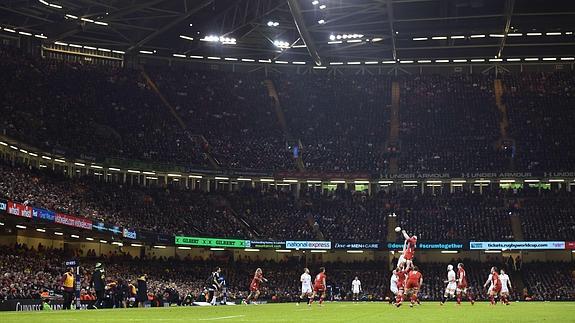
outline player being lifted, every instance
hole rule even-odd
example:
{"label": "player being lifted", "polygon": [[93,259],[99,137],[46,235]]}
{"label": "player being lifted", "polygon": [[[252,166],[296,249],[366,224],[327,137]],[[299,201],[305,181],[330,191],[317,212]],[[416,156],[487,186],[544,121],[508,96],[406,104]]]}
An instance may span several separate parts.
{"label": "player being lifted", "polygon": [[440,304],[444,305],[448,298],[455,298],[455,295],[457,286],[456,275],[452,265],[450,263],[447,267],[448,274],[447,275],[447,286],[445,290],[443,298]]}
{"label": "player being lifted", "polygon": [[246,305],[251,301],[256,305],[258,304],[256,302],[260,294],[260,285],[262,281],[267,283],[267,279],[263,277],[263,273],[261,268],[257,268],[256,270],[253,278],[250,285],[250,293],[246,299],[242,302]]}
{"label": "player being lifted", "polygon": [[457,304],[461,304],[462,296],[466,296],[471,303],[473,305],[474,305],[474,301],[472,297],[468,292],[467,289],[468,287],[467,278],[463,263],[459,263],[458,266],[457,290]]}
{"label": "player being lifted", "polygon": [[405,238],[402,255],[400,257],[398,261],[398,267],[405,265],[406,269],[413,269],[413,260],[417,241],[417,237],[418,236],[414,235],[410,237],[405,230],[402,230],[403,237]]}
{"label": "player being lifted", "polygon": [[299,306],[301,301],[302,301],[306,296],[308,305],[310,305],[309,301],[312,294],[311,277],[309,273],[309,269],[308,268],[304,268],[304,273],[300,276],[301,288],[301,294],[298,300],[297,305]]}
{"label": "player being lifted", "polygon": [[352,281],[352,285],[353,301],[355,302],[359,301],[359,295],[362,291],[361,283],[357,276],[356,276],[354,280]]}
{"label": "player being lifted", "polygon": [[488,279],[485,283],[483,287],[486,288],[489,283],[490,285],[488,291],[488,293],[490,298],[490,302],[491,306],[496,304],[496,299],[500,292],[502,287],[501,281],[497,272],[497,268],[496,267],[492,267]]}
{"label": "player being lifted", "polygon": [[414,266],[412,270],[408,272],[407,276],[406,289],[406,293],[410,298],[410,307],[413,307],[415,303],[420,304],[418,297],[418,293],[421,286],[423,282],[423,277],[419,270],[417,266]]}
{"label": "player being lifted", "polygon": [[321,307],[326,296],[326,280],[325,267],[321,267],[320,272],[316,275],[314,283],[313,293],[311,298],[310,299],[310,306],[314,301],[316,296],[320,295],[319,304]]}
{"label": "player being lifted", "polygon": [[509,300],[509,293],[512,288],[512,285],[509,277],[505,272],[503,269],[501,269],[499,278],[501,282],[501,302],[505,304],[506,305],[510,305]]}

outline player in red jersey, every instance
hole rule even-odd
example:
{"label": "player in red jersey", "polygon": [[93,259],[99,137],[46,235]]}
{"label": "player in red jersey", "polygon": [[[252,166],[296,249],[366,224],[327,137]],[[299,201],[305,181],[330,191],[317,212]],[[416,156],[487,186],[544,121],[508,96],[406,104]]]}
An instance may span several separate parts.
{"label": "player in red jersey", "polygon": [[400,257],[398,262],[398,266],[401,265],[401,266],[405,265],[407,269],[413,269],[413,259],[415,254],[415,250],[417,241],[417,235],[410,237],[405,230],[401,230],[402,233],[405,239],[402,255]]}
{"label": "player in red jersey", "polygon": [[408,272],[407,276],[406,287],[405,285],[407,295],[410,296],[411,304],[410,302],[410,307],[413,307],[414,304],[417,303],[419,304],[418,295],[419,290],[423,282],[423,277],[419,270],[417,266],[414,266],[412,270]]}
{"label": "player in red jersey", "polygon": [[490,274],[488,279],[484,285],[484,289],[489,284],[491,284],[489,288],[489,292],[490,302],[491,306],[496,304],[496,298],[499,294],[502,288],[501,280],[499,279],[499,275],[497,272],[497,268],[492,266]]}
{"label": "player in red jersey", "polygon": [[401,267],[398,267],[394,272],[394,273],[397,277],[396,287],[397,287],[396,299],[395,303],[396,307],[400,307],[402,304],[404,296],[404,294],[406,279],[407,274],[406,273]]}
{"label": "player in red jersey", "polygon": [[470,293],[468,293],[467,289],[468,287],[467,278],[463,263],[459,263],[458,266],[457,290],[457,304],[461,304],[462,296],[466,296],[471,303],[473,305],[474,305],[474,301]]}
{"label": "player in red jersey", "polygon": [[263,277],[263,273],[261,268],[257,268],[253,278],[250,285],[250,293],[246,299],[242,302],[246,305],[252,300],[254,304],[258,304],[254,302],[256,302],[260,294],[260,284],[263,280],[263,282],[267,282],[268,280],[267,279]]}
{"label": "player in red jersey", "polygon": [[319,303],[321,307],[326,296],[326,280],[325,267],[321,267],[319,272],[316,276],[314,281],[313,292],[312,296],[310,299],[310,306],[314,301],[316,296],[319,295],[320,297]]}

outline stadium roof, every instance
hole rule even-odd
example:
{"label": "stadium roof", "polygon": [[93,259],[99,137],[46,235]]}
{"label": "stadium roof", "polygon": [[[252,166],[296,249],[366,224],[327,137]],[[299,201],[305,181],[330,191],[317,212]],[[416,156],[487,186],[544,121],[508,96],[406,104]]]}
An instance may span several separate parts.
{"label": "stadium roof", "polygon": [[10,0],[0,3],[2,36],[29,37],[45,43],[57,42],[84,46],[89,49],[115,50],[121,53],[170,57],[211,57],[215,60],[274,61],[307,64],[335,65],[339,63],[409,61],[470,60],[474,58],[515,59],[574,56],[575,47],[575,1],[504,0],[216,0]]}

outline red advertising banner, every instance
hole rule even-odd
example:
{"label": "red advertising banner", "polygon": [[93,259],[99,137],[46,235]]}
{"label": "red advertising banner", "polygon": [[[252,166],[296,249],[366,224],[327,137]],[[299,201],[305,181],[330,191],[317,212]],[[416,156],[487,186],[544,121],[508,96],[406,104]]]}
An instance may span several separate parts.
{"label": "red advertising banner", "polygon": [[575,250],[575,241],[569,241],[571,242],[566,242],[565,244],[565,248],[568,249]]}
{"label": "red advertising banner", "polygon": [[92,230],[92,221],[87,219],[77,217],[60,213],[56,213],[54,220],[55,223],[59,223],[65,225],[83,229]]}
{"label": "red advertising banner", "polygon": [[22,204],[9,201],[8,204],[8,213],[17,216],[29,218],[33,218],[32,217],[33,208]]}

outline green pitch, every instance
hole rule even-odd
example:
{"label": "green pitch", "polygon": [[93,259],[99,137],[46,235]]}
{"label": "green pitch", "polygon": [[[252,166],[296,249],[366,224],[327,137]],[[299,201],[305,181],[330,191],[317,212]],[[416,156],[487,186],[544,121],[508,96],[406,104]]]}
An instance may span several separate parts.
{"label": "green pitch", "polygon": [[81,323],[96,322],[262,322],[424,322],[456,322],[575,322],[575,303],[560,302],[550,303],[514,303],[509,306],[500,305],[493,307],[485,303],[477,303],[472,307],[468,302],[460,306],[450,303],[442,307],[436,302],[428,302],[418,307],[412,308],[405,306],[398,309],[385,303],[357,303],[327,303],[321,308],[315,304],[310,309],[306,304],[298,307],[294,304],[277,304],[240,306],[188,307],[101,310],[83,311],[19,312],[0,312],[0,322],[77,322]]}

